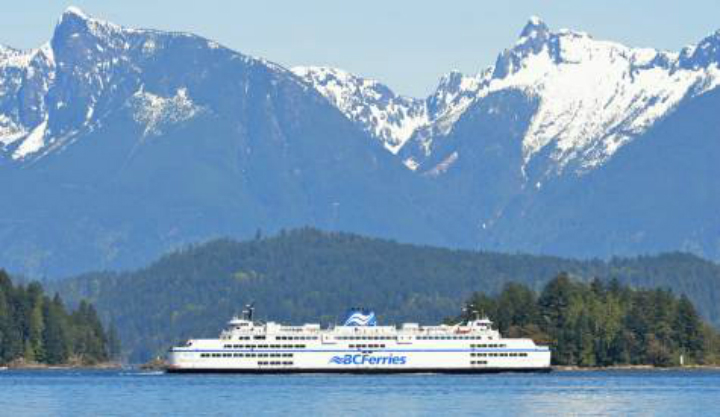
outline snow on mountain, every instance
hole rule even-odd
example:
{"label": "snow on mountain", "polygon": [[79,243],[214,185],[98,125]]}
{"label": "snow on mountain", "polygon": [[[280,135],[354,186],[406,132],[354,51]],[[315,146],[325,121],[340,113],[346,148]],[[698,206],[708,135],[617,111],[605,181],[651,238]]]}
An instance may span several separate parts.
{"label": "snow on mountain", "polygon": [[551,157],[557,164],[558,171],[571,162],[575,162],[580,172],[600,165],[634,137],[638,136],[671,111],[686,96],[707,91],[707,85],[716,85],[719,74],[717,64],[688,68],[681,66],[677,54],[648,49],[630,48],[617,43],[592,39],[588,34],[562,30],[556,33],[551,32],[543,22],[535,18],[528,23],[515,46],[505,51],[498,57],[492,78],[487,87],[479,92],[479,96],[506,89],[518,89],[539,100],[539,106],[522,143],[524,159],[526,163],[547,146],[551,147]]}
{"label": "snow on mountain", "polygon": [[704,40],[696,47],[689,47],[677,54],[645,48],[631,48],[614,42],[597,40],[585,33],[564,29],[553,33],[538,17],[532,17],[522,31],[516,44],[499,55],[494,65],[474,76],[465,76],[455,71],[443,77],[436,91],[424,100],[396,96],[387,86],[334,69],[313,67],[301,67],[294,70],[339,108],[345,115],[383,142],[390,151],[396,154],[411,142],[419,151],[404,156],[404,163],[412,170],[422,168],[423,160],[431,156],[436,141],[448,135],[467,109],[491,94],[502,91],[518,90],[538,101],[539,106],[522,141],[524,166],[540,153],[549,155],[553,172],[559,173],[571,164],[573,172],[582,173],[601,165],[623,146],[644,132],[674,109],[684,98],[699,95],[716,87],[720,82],[720,31]]}
{"label": "snow on mountain", "polygon": [[291,70],[315,88],[349,118],[382,142],[391,153],[397,153],[414,133],[423,128],[433,125],[439,120],[465,107],[471,100],[479,85],[476,77],[466,77],[455,70],[441,79],[440,86],[432,96],[424,100],[397,95],[388,87],[376,81],[360,77],[339,69],[324,67],[296,67]]}
{"label": "snow on mountain", "polygon": [[[5,150],[12,146],[19,147],[16,153],[19,157],[40,147],[43,141],[47,110],[44,99],[54,79],[55,73],[55,64],[52,50],[47,43],[40,48],[28,51],[21,51],[5,47],[0,47],[0,151]],[[20,100],[25,104],[25,108],[21,109],[15,105],[14,100]]]}
{"label": "snow on mountain", "polygon": [[206,43],[209,49],[219,50],[219,45],[187,34],[128,28],[90,17],[75,7],[69,7],[58,21],[51,41],[40,48],[27,51],[20,51],[6,47],[0,47],[0,158],[4,156],[18,162],[34,160],[47,154],[64,148],[85,132],[91,131],[102,123],[102,117],[116,107],[118,100],[133,109],[135,121],[141,126],[146,135],[159,133],[163,124],[176,123],[192,118],[202,107],[193,103],[186,87],[178,86],[171,92],[152,92],[145,88],[143,66],[161,52],[167,44],[181,38],[199,39],[200,44]]}
{"label": "snow on mountain", "polygon": [[174,95],[170,97],[164,97],[144,91],[142,87],[130,99],[128,104],[133,107],[133,117],[135,121],[144,126],[143,137],[162,135],[164,126],[171,125],[191,119],[200,111],[206,111],[203,107],[195,104],[189,96],[186,88],[178,89]]}
{"label": "snow on mountain", "polygon": [[428,113],[424,103],[420,100],[397,95],[384,85],[376,81],[359,77],[338,69],[323,67],[294,67],[291,71],[309,83],[346,115],[350,119],[359,124],[366,130],[379,139],[390,152],[396,153],[418,127],[427,124],[429,120]]}

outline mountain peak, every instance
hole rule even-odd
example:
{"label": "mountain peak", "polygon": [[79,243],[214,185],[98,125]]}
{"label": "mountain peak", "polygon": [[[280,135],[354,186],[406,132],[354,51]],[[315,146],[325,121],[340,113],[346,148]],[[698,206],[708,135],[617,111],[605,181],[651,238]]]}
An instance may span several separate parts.
{"label": "mountain peak", "polygon": [[58,25],[63,25],[61,24],[66,23],[69,21],[82,22],[92,19],[79,8],[75,6],[69,6],[62,14],[59,20]]}
{"label": "mountain peak", "polygon": [[524,38],[544,37],[548,34],[549,30],[548,26],[539,17],[535,16],[531,16],[522,31],[520,36]]}
{"label": "mountain peak", "polygon": [[88,15],[83,12],[80,8],[71,5],[63,12],[63,16],[68,15],[72,15],[85,19],[89,19]]}
{"label": "mountain peak", "polygon": [[55,28],[54,38],[58,36],[58,34],[69,33],[74,33],[86,30],[88,26],[88,22],[92,19],[78,8],[74,6],[69,6],[63,13],[59,19]]}

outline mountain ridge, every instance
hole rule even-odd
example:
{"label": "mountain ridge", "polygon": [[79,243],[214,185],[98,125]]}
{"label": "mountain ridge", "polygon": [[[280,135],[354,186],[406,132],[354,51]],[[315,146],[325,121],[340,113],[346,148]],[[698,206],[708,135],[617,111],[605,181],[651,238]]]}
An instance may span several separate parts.
{"label": "mountain ridge", "polygon": [[[596,40],[586,33],[564,29],[554,32],[538,17],[531,17],[515,45],[499,54],[495,64],[470,77],[453,71],[444,76],[435,92],[425,99],[405,98],[404,102],[421,117],[407,118],[406,129],[396,136],[380,127],[389,116],[372,101],[357,100],[352,111],[338,103],[340,97],[353,97],[353,87],[343,84],[341,79],[332,91],[324,88],[316,75],[303,77],[350,118],[384,143],[390,151],[401,155],[406,166],[414,170],[432,151],[434,139],[441,140],[471,104],[496,91],[510,89],[522,89],[541,98],[541,106],[523,141],[525,166],[534,155],[547,146],[555,146],[556,170],[562,171],[567,164],[575,164],[575,172],[582,173],[602,164],[629,140],[645,131],[657,121],[671,112],[687,96],[698,96],[720,85],[720,51],[720,31],[705,37],[695,46],[686,47],[676,53],[647,48],[631,48],[615,42]],[[462,80],[450,101],[459,96],[463,98],[447,111],[428,117],[427,102],[447,93],[447,79]],[[616,91],[630,88],[637,81],[641,84],[625,96],[593,96],[603,78],[610,76],[611,71],[619,72],[608,87],[614,87]],[[608,55],[578,74],[565,70],[556,75],[557,80],[543,80],[553,67],[579,65],[599,54]],[[608,105],[619,100],[611,114],[591,123],[591,114],[607,112]],[[367,81],[361,77],[344,72],[346,78],[352,78],[354,85]],[[562,102],[566,108],[553,108],[549,102]],[[360,112],[380,115],[380,117],[357,117]],[[665,83],[668,87],[654,91],[652,85]],[[395,95],[389,87],[382,85],[387,96]],[[313,67],[301,68],[297,71],[312,73]],[[446,124],[449,117],[451,126],[439,129],[440,123]],[[544,97],[544,91],[562,95]],[[646,108],[635,105],[636,101],[649,104]],[[437,166],[429,166],[425,172],[437,171]],[[342,71],[336,69],[320,68],[323,72]],[[585,81],[588,86],[584,92],[579,88]],[[425,101],[425,111],[416,109]],[[573,82],[554,85],[569,78]],[[413,134],[407,135],[414,125]],[[666,74],[658,73],[661,68]]]}
{"label": "mountain ridge", "polygon": [[568,30],[553,31],[541,19],[531,18],[515,44],[499,54],[495,64],[470,76],[453,71],[442,78],[436,91],[421,100],[399,95],[383,84],[327,67],[297,67],[292,69],[228,49],[211,40],[187,33],[125,28],[70,8],[60,17],[50,42],[30,52],[0,47],[0,187],[7,196],[0,201],[0,263],[11,270],[34,276],[61,276],[89,270],[132,268],[188,243],[220,237],[246,238],[259,229],[271,232],[305,225],[438,246],[583,257],[607,257],[684,250],[711,259],[720,259],[716,192],[719,122],[712,116],[718,107],[720,36],[718,32],[677,53],[627,47]]}

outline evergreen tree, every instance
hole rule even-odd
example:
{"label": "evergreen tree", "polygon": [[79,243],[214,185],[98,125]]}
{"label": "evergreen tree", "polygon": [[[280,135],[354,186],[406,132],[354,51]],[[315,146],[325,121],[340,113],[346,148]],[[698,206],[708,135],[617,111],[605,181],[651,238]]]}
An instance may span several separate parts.
{"label": "evergreen tree", "polygon": [[42,287],[37,283],[32,283],[27,286],[13,286],[8,275],[0,269],[0,365],[19,360],[51,364],[67,363],[72,357],[80,357],[86,364],[107,360],[107,337],[93,306],[87,303],[82,303],[80,309],[71,315],[67,313],[58,294],[51,300],[43,294]]}
{"label": "evergreen tree", "polygon": [[501,331],[513,336],[532,334],[534,340],[549,343],[553,352],[553,360],[555,364],[589,366],[604,366],[626,364],[648,364],[658,366],[678,365],[680,354],[686,359],[686,363],[705,363],[720,359],[720,334],[702,321],[694,306],[686,296],[676,297],[666,290],[636,290],[613,281],[606,285],[596,279],[587,284],[571,280],[567,274],[561,274],[547,283],[538,299],[527,287],[517,284],[506,285],[501,293],[494,297],[484,294],[474,294],[469,303],[486,309]]}

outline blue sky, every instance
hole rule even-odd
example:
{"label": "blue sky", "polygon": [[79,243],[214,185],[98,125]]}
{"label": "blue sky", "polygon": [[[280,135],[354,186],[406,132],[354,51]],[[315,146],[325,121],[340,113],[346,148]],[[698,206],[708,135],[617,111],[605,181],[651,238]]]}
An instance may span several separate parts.
{"label": "blue sky", "polygon": [[720,28],[720,0],[636,0],[556,1],[544,0],[481,1],[367,0],[352,2],[347,1],[209,0],[198,1],[166,0],[93,0],[68,2],[47,0],[7,1],[0,14],[0,43],[20,48],[37,47],[50,38],[57,17],[72,3],[93,16],[127,26],[192,32],[210,38],[239,51],[271,60],[287,66],[316,64],[336,66],[364,76],[378,79],[404,95],[425,96],[435,87],[440,76],[453,68],[471,74],[493,63],[497,54],[514,43],[521,29],[531,15],[539,15],[552,29],[569,28],[587,32],[600,39],[614,40],[630,45],[675,50],[697,41]]}

